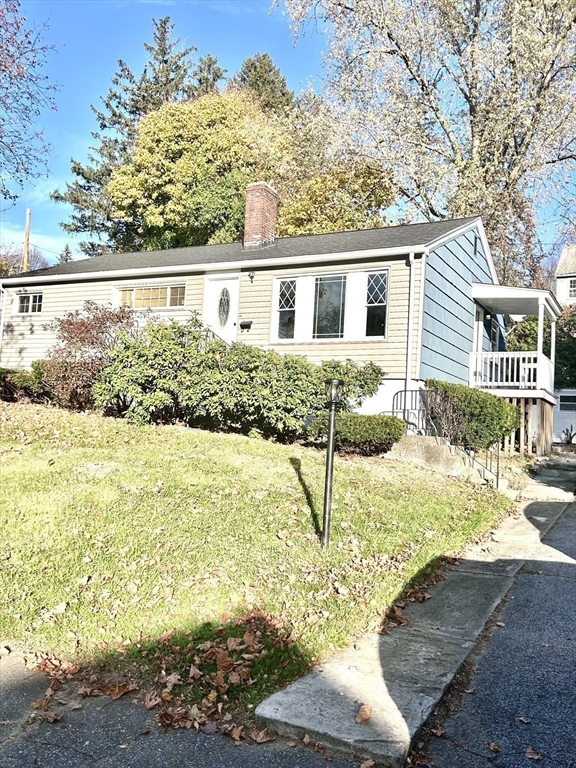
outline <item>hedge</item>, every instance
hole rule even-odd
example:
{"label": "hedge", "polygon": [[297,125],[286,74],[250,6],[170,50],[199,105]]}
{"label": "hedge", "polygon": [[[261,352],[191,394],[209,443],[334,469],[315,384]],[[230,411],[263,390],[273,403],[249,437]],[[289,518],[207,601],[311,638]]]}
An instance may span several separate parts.
{"label": "hedge", "polygon": [[7,369],[0,369],[0,399],[12,402],[21,400],[44,403],[51,400],[51,394],[44,381],[43,372],[43,361],[33,361],[30,371],[19,371]]}
{"label": "hedge", "polygon": [[[392,445],[400,440],[405,431],[405,425],[402,420],[392,416],[382,415],[367,415],[350,412],[341,412],[336,415],[335,438],[336,447],[340,450],[368,455],[382,453],[390,449]],[[314,421],[308,429],[308,436],[312,438],[326,438],[328,427],[328,413],[322,413]]]}
{"label": "hedge", "polygon": [[486,448],[498,442],[520,426],[521,416],[518,408],[506,402],[503,398],[462,385],[430,379],[425,382],[428,390],[428,417],[438,432],[453,443],[472,449]]}
{"label": "hedge", "polygon": [[218,429],[234,429],[247,433],[252,429],[259,430],[263,435],[291,439],[304,433],[308,415],[325,408],[324,379],[335,376],[344,380],[344,406],[350,407],[375,394],[383,378],[381,369],[371,363],[361,367],[352,362],[329,361],[318,367],[299,355],[284,355],[239,343],[228,346],[220,340],[210,338],[197,320],[192,319],[186,323],[150,323],[136,339],[125,333],[109,356],[109,362],[93,389],[94,403],[109,412],[142,423],[167,423],[180,420],[190,425]]}

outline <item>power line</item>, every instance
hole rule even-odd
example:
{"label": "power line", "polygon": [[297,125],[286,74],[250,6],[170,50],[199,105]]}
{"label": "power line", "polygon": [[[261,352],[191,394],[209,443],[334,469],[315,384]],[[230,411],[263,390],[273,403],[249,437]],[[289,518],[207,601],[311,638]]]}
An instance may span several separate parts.
{"label": "power line", "polygon": [[54,255],[59,256],[60,256],[60,254],[56,252],[50,250],[44,247],[42,247],[34,243],[31,243],[31,245],[39,249],[40,250],[45,251]]}

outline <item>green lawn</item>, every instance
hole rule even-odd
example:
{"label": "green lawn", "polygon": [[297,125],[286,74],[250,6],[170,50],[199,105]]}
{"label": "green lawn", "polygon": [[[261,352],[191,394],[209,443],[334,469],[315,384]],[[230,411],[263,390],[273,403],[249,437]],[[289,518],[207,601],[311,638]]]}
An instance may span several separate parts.
{"label": "green lawn", "polygon": [[113,679],[137,679],[144,689],[152,690],[157,675],[178,673],[186,683],[192,663],[199,671],[194,686],[177,685],[178,698],[221,704],[255,705],[264,696],[367,629],[378,626],[392,601],[440,557],[458,552],[466,540],[486,531],[511,502],[487,488],[480,488],[407,465],[396,465],[373,459],[336,459],[331,547],[321,551],[316,530],[322,515],[324,455],[314,450],[243,437],[174,427],[137,427],[121,421],[39,407],[0,403],[0,639],[79,660]]}

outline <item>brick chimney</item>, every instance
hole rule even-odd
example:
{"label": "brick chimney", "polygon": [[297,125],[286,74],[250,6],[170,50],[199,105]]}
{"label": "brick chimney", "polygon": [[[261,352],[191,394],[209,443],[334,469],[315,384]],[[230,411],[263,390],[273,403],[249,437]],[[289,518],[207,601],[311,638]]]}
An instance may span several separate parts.
{"label": "brick chimney", "polygon": [[246,203],[244,237],[244,248],[256,248],[274,244],[277,212],[277,193],[268,183],[260,181],[248,185],[246,189]]}

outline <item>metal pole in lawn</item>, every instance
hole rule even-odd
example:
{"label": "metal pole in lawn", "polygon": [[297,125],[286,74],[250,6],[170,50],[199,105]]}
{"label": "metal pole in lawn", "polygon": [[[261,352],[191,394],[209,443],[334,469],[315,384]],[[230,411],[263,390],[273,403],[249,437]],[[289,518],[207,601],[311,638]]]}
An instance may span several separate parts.
{"label": "metal pole in lawn", "polygon": [[324,499],[322,540],[322,548],[327,548],[329,544],[330,532],[330,523],[332,496],[333,473],[335,442],[335,427],[336,407],[341,398],[342,388],[344,382],[339,379],[325,379],[326,386],[327,402],[329,409],[326,468]]}

